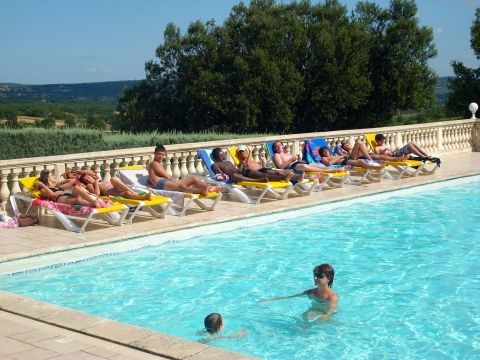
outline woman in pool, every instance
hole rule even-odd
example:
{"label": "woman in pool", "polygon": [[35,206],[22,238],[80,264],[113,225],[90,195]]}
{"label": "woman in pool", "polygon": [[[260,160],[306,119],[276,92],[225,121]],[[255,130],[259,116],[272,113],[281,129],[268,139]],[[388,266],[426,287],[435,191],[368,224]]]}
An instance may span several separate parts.
{"label": "woman in pool", "polygon": [[334,278],[334,268],[329,264],[321,264],[313,269],[313,276],[316,287],[312,289],[306,290],[301,293],[293,295],[258,300],[258,303],[276,300],[279,300],[305,296],[309,297],[312,301],[312,306],[304,315],[305,320],[309,321],[322,320],[328,320],[334,312],[337,306],[339,298],[338,296],[331,288]]}

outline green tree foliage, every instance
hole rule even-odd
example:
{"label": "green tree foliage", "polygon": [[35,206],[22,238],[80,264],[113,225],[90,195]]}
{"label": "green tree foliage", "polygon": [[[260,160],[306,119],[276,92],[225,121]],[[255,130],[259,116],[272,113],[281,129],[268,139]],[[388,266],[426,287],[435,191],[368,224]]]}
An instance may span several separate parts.
{"label": "green tree foliage", "polygon": [[117,109],[119,113],[112,124],[114,128],[135,131],[180,129],[184,131],[204,130],[281,133],[341,129],[377,125],[402,109],[426,107],[432,103],[436,78],[427,65],[427,61],[436,54],[432,41],[432,29],[418,26],[414,0],[392,0],[390,9],[384,10],[372,3],[361,3],[350,17],[346,8],[337,0],[327,0],[323,3],[312,5],[308,0],[279,5],[273,0],[252,0],[249,5],[239,2],[221,27],[213,21],[191,23],[184,35],[173,23],[166,26],[163,43],[156,49],[157,60],[146,62],[146,78],[136,86],[125,90]]}
{"label": "green tree foliage", "polygon": [[[478,102],[480,94],[480,67],[473,69],[466,67],[462,62],[454,61],[451,64],[455,75],[449,82],[448,86],[451,91],[448,98],[445,106],[447,114],[451,116],[470,116],[468,109],[468,104],[474,101]],[[480,59],[480,8],[477,8],[475,12],[475,18],[471,27],[471,46],[477,58]]]}

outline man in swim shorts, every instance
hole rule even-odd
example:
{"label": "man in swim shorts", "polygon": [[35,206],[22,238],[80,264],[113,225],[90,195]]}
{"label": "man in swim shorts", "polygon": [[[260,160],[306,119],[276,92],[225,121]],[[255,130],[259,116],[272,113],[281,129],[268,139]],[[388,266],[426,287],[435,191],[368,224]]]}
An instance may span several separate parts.
{"label": "man in swim shorts", "polygon": [[163,166],[163,161],[167,156],[166,148],[162,145],[158,145],[154,151],[154,158],[148,167],[148,181],[151,187],[159,190],[178,191],[189,193],[193,193],[206,195],[210,192],[218,192],[223,190],[223,186],[214,186],[206,183],[198,177],[194,176],[188,176],[182,179],[176,179],[169,175]]}

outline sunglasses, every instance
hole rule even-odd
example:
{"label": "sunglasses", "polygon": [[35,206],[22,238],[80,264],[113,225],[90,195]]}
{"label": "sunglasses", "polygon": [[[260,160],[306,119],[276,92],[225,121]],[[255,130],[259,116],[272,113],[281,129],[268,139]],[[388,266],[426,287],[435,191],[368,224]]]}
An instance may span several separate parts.
{"label": "sunglasses", "polygon": [[320,273],[314,272],[314,277],[318,279],[322,279],[326,277],[326,274],[322,273]]}

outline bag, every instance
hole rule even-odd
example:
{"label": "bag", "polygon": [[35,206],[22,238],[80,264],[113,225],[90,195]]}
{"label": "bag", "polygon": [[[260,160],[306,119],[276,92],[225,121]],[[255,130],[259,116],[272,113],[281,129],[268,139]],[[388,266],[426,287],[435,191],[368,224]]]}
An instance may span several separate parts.
{"label": "bag", "polygon": [[39,223],[39,219],[36,215],[19,214],[18,217],[17,216],[19,226],[22,227],[36,225]]}

